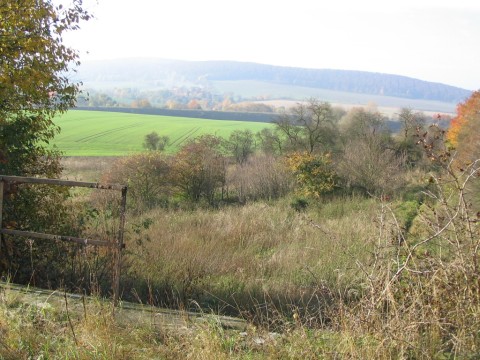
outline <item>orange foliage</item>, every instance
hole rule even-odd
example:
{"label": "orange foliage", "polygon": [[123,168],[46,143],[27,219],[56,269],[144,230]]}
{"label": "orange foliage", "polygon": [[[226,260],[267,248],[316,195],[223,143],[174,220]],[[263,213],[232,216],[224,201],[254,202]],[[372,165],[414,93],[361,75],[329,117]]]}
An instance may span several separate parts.
{"label": "orange foliage", "polygon": [[458,104],[457,109],[457,113],[456,117],[452,119],[448,133],[447,138],[453,146],[457,146],[459,139],[459,135],[462,131],[467,123],[472,119],[478,116],[480,109],[480,90],[472,93],[472,94],[465,102]]}

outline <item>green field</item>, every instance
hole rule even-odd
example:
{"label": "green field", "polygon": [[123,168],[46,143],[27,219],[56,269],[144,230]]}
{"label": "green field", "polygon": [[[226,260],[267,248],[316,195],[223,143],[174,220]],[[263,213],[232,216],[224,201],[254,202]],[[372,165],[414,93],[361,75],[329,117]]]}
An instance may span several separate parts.
{"label": "green field", "polygon": [[266,127],[273,126],[265,123],[221,120],[213,120],[190,118],[105,112],[72,110],[56,118],[55,123],[61,127],[61,132],[55,137],[53,144],[67,156],[119,156],[126,155],[144,150],[143,146],[144,136],[154,131],[161,135],[169,136],[170,143],[165,152],[173,152],[188,140],[203,134],[213,134],[227,138],[232,131],[248,129],[255,133]]}

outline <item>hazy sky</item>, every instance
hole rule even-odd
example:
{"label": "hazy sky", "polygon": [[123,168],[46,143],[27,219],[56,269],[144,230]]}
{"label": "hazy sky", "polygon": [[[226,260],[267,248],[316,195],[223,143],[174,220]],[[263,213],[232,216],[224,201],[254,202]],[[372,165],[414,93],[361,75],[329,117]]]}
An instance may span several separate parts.
{"label": "hazy sky", "polygon": [[480,0],[340,0],[241,0],[83,0],[86,6],[96,18],[83,25],[81,30],[68,36],[66,42],[81,51],[81,60],[129,57],[155,57],[186,60],[235,60],[287,66],[359,70],[397,74],[453,85],[473,90],[480,89]]}

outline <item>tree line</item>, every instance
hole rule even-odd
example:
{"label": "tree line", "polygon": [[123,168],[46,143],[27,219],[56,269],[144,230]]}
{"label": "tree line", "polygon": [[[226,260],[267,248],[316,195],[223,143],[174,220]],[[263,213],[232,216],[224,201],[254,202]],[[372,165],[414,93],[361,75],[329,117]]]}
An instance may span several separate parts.
{"label": "tree line", "polygon": [[[396,196],[408,188],[407,173],[418,170],[425,171],[435,168],[428,159],[427,147],[430,151],[446,148],[443,139],[444,130],[437,124],[429,124],[430,120],[422,113],[403,108],[399,114],[401,128],[398,133],[392,133],[387,124],[387,119],[375,109],[355,108],[348,111],[313,98],[278,116],[274,128],[266,128],[255,134],[249,130],[236,130],[226,139],[211,135],[202,135],[184,144],[174,156],[161,153],[169,139],[154,132],[145,136],[144,146],[148,152],[120,159],[105,179],[110,181],[131,183],[131,195],[140,210],[147,202],[151,207],[156,203],[166,204],[169,199],[185,199],[194,203],[204,201],[211,205],[227,202],[277,198],[293,191],[299,194],[318,199],[325,195],[340,193],[346,194],[354,192],[362,194]],[[149,194],[147,190],[154,182],[158,183],[157,195]],[[136,169],[135,164],[141,167],[141,172]]]}

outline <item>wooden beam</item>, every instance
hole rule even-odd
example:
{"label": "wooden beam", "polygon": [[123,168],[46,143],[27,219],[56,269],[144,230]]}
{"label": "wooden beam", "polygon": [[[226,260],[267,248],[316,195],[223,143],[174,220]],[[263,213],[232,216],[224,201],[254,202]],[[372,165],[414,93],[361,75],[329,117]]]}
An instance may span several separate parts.
{"label": "wooden beam", "polygon": [[[4,187],[4,181],[0,179],[0,230],[3,226],[3,205]],[[0,233],[0,254],[2,250],[3,237],[3,234]]]}
{"label": "wooden beam", "polygon": [[10,176],[0,175],[0,182],[4,181],[8,182],[17,183],[22,183],[45,184],[62,186],[81,187],[100,189],[117,190],[121,191],[126,188],[126,185],[116,184],[104,184],[92,182],[85,182],[66,180],[54,179],[38,178],[30,177]]}
{"label": "wooden beam", "polygon": [[[71,242],[80,244],[85,245],[108,246],[109,247],[117,247],[118,245],[116,242],[112,242],[101,240],[90,239],[73,237],[70,236],[56,235],[41,233],[27,231],[23,231],[10,229],[0,229],[0,233],[3,234],[35,238],[49,240],[58,240],[66,242]],[[123,243],[121,247],[124,247]]]}
{"label": "wooden beam", "polygon": [[121,270],[122,250],[124,247],[124,231],[126,212],[126,208],[127,186],[122,191],[122,196],[120,212],[120,221],[118,235],[117,243],[118,247],[114,250],[115,252],[115,258],[113,284],[113,298],[114,306],[118,306],[119,296],[120,278]]}

